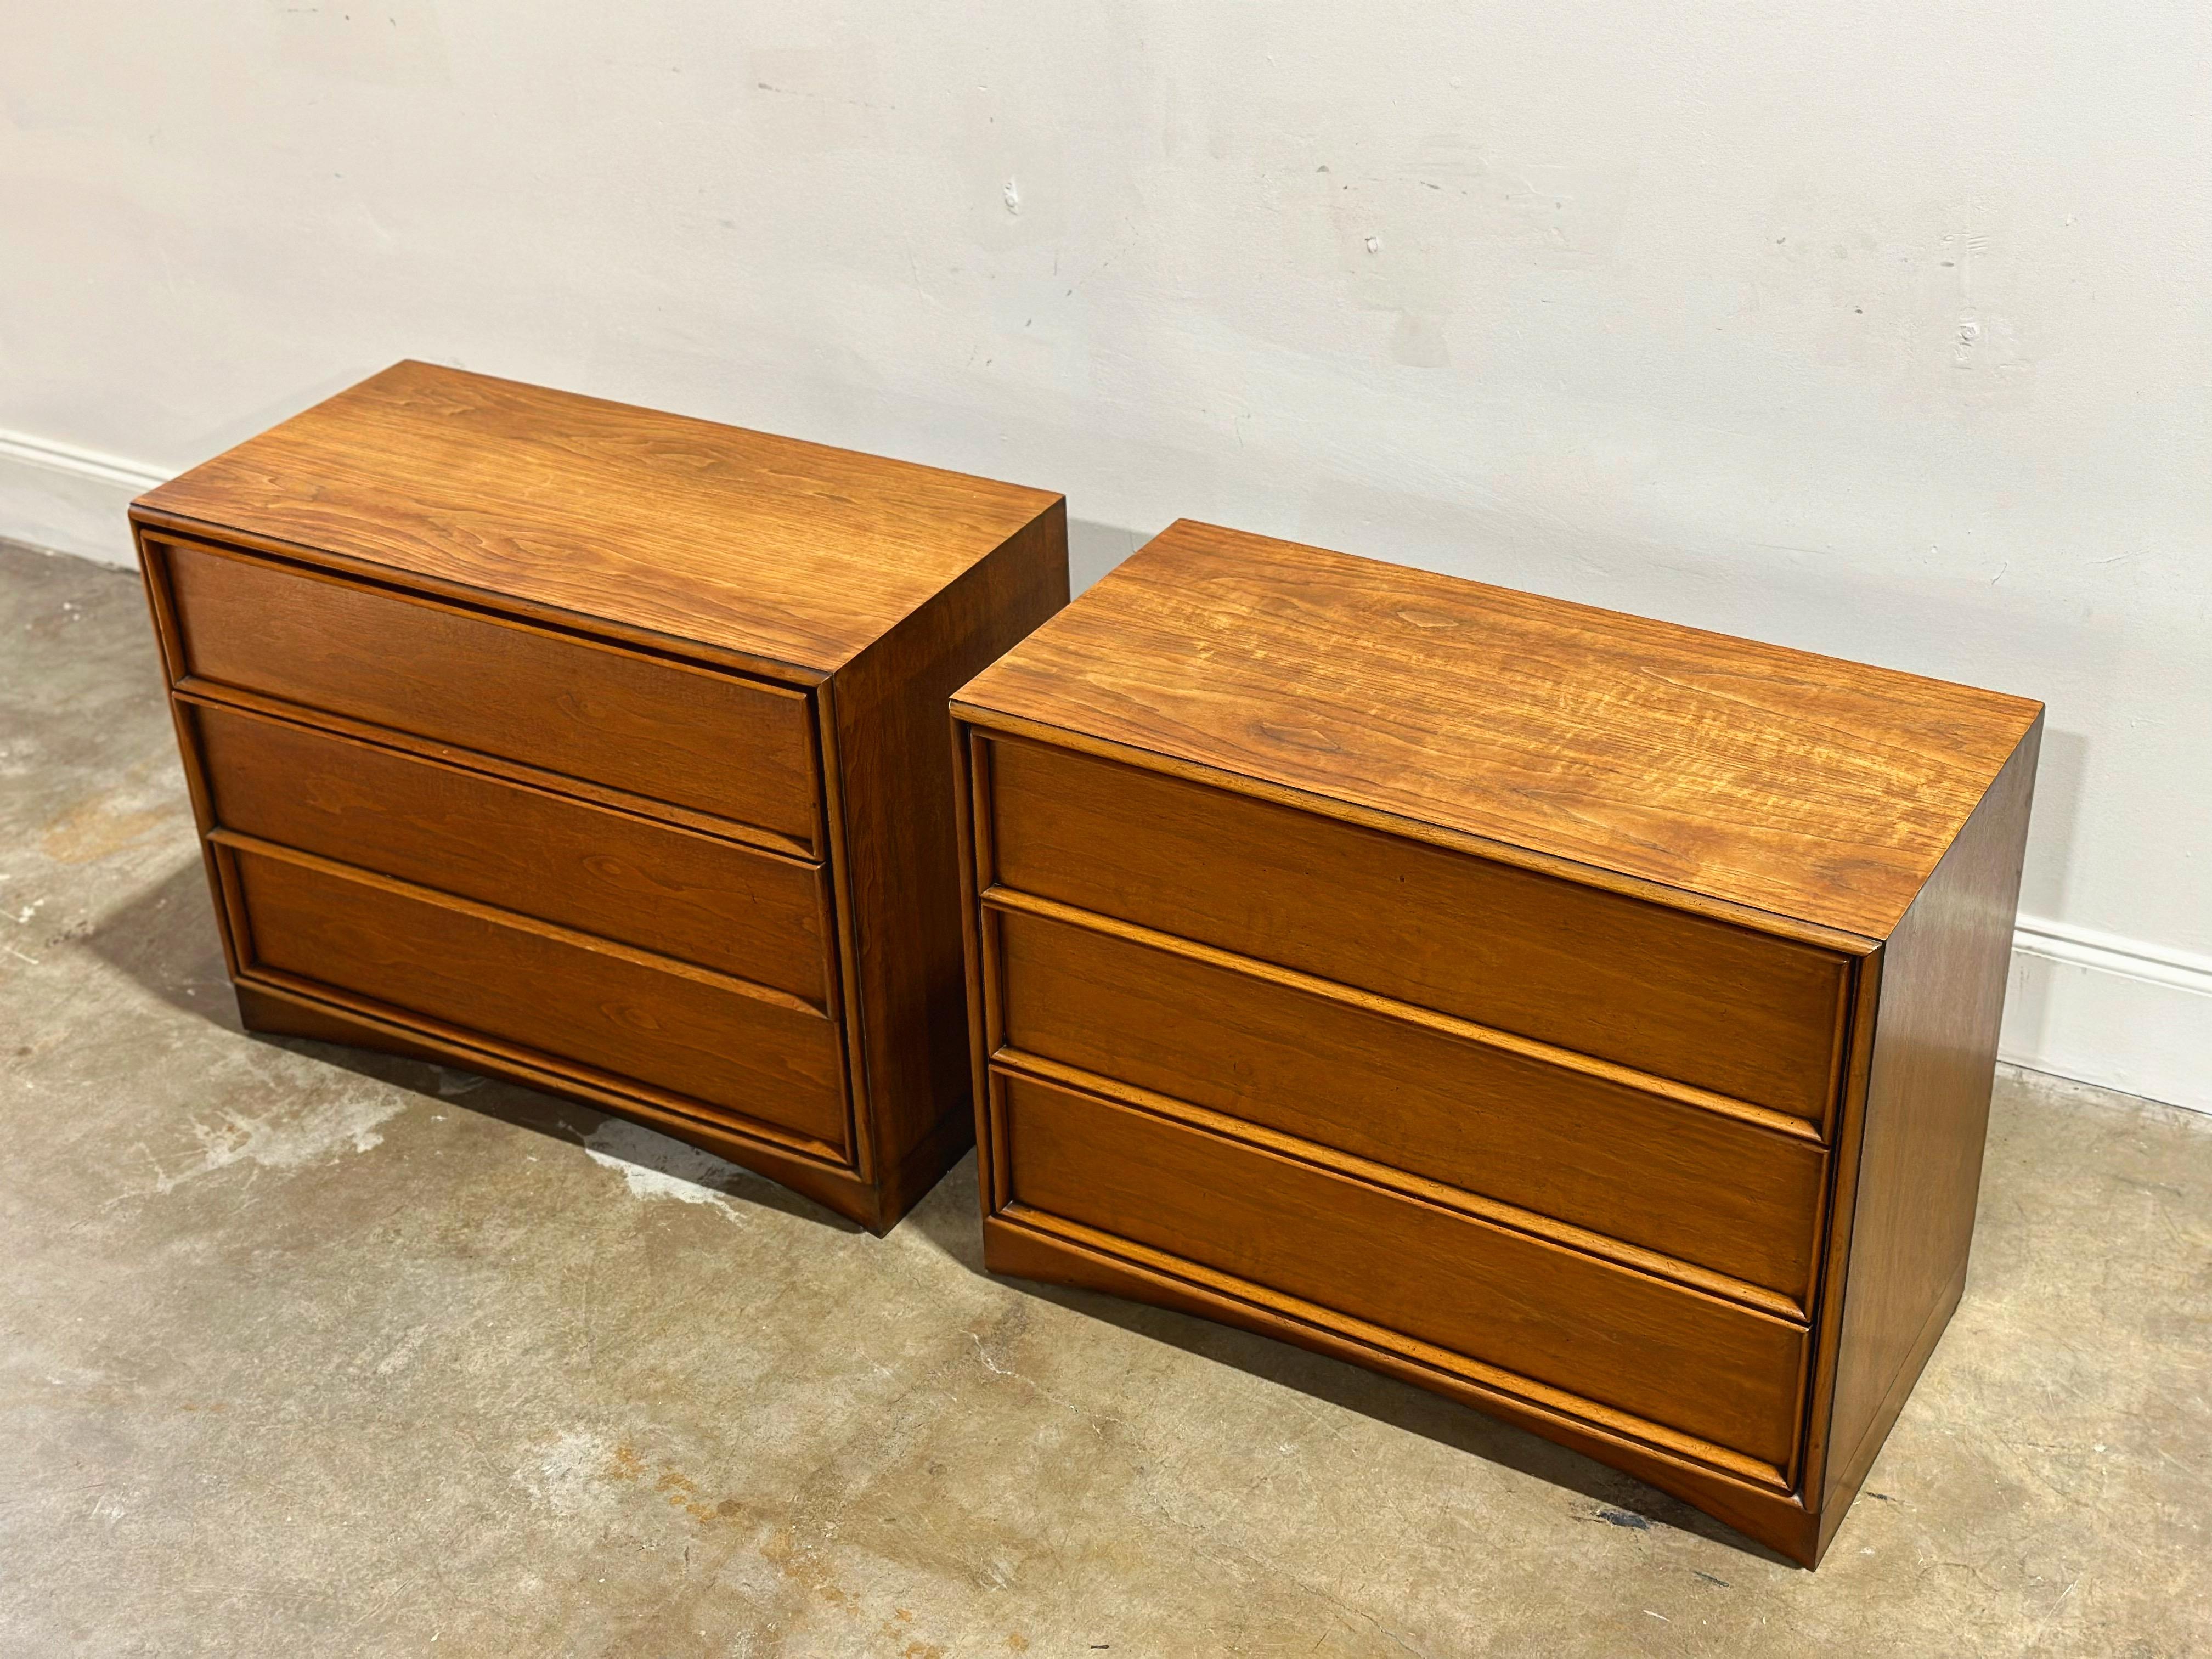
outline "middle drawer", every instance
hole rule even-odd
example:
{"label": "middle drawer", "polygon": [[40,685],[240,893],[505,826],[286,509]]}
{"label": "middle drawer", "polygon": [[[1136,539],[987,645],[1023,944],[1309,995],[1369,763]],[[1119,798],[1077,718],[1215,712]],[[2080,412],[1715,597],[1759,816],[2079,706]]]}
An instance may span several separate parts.
{"label": "middle drawer", "polygon": [[198,734],[214,825],[690,962],[790,994],[834,1014],[836,985],[825,872],[819,867],[280,720],[179,698]]}
{"label": "middle drawer", "polygon": [[994,902],[990,915],[1001,987],[1000,1036],[1005,1047],[1164,1095],[1644,1248],[1779,1294],[1802,1311],[1810,1289],[1826,1157],[1808,1128],[1766,1127],[1595,1073],[1480,1041],[1257,970],[1236,969],[1163,940],[1156,945],[1011,907],[1020,899]]}

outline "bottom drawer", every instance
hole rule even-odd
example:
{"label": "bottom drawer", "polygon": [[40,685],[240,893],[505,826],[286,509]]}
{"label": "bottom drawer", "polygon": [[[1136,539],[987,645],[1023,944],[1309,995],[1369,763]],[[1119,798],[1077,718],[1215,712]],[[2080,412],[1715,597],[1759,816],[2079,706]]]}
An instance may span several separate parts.
{"label": "bottom drawer", "polygon": [[1033,1079],[998,1073],[994,1085],[1003,1103],[1003,1158],[1010,1205],[1058,1217],[1419,1340],[1741,1454],[1786,1474],[1792,1459],[1807,1341],[1802,1328],[1239,1142]]}
{"label": "bottom drawer", "polygon": [[264,969],[313,981],[645,1084],[842,1149],[847,1140],[837,1024],[800,1005],[665,959],[273,848],[220,838],[244,916],[245,971]]}

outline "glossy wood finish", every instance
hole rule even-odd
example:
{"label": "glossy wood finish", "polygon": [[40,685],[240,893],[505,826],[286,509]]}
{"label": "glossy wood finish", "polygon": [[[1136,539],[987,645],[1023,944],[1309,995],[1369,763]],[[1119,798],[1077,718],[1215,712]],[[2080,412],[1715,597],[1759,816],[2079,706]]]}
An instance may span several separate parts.
{"label": "glossy wood finish", "polygon": [[1188,524],[1174,527],[955,698],[987,1262],[995,1269],[1133,1295],[1247,1326],[1436,1388],[1631,1470],[1809,1565],[1819,1559],[1950,1311],[1962,1283],[2041,710],[2032,703]]}
{"label": "glossy wood finish", "polygon": [[[1839,953],[1071,750],[1013,739],[994,744],[996,878],[1007,886],[1128,920],[1743,1099],[1819,1123],[1832,1097],[1850,959]],[[1387,932],[1374,926],[1378,912],[1394,917]]]}
{"label": "glossy wood finish", "polygon": [[1795,1402],[1807,1343],[1804,1328],[1245,1144],[1042,1082],[1012,1076],[1003,1080],[1010,1216],[1032,1211],[1090,1227],[1326,1310],[1353,1310],[1366,1322],[1710,1443],[1771,1467],[1778,1486],[1794,1444]]}
{"label": "glossy wood finish", "polygon": [[249,1028],[380,1047],[512,1078],[624,1113],[771,1175],[869,1228],[888,1229],[961,1152],[973,1131],[964,1053],[957,848],[941,720],[950,691],[1066,602],[1065,514],[1054,495],[416,364],[400,365],[142,498],[132,514],[241,1013]]}
{"label": "glossy wood finish", "polygon": [[235,831],[495,905],[526,893],[533,913],[554,923],[634,945],[786,992],[829,1012],[835,1012],[834,952],[827,878],[819,866],[265,714],[180,698],[198,743],[216,822]]}
{"label": "glossy wood finish", "polygon": [[1778,915],[1880,939],[1893,927],[2024,732],[2033,706],[2022,700],[1183,520],[1146,545],[1064,615],[968,686],[963,700],[981,708],[1311,795],[1317,810],[1347,805]]}
{"label": "glossy wood finish", "polygon": [[[1795,1497],[1766,1483],[1758,1465],[1567,1395],[1494,1372],[1458,1354],[1307,1305],[1094,1230],[1054,1224],[1046,1217],[991,1214],[983,1222],[986,1261],[994,1272],[1128,1297],[1243,1328],[1378,1371],[1468,1405],[1633,1474],[1763,1540],[1793,1539],[1803,1530],[1806,1516]],[[1802,1553],[1778,1542],[1786,1554]]]}
{"label": "glossy wood finish", "polygon": [[1749,1121],[1607,1071],[1589,1070],[1409,1009],[1384,1009],[1325,981],[1279,973],[1160,935],[1139,942],[1101,917],[1078,922],[995,907],[989,918],[1001,975],[1002,1058],[1038,1057],[1206,1108],[1528,1212],[1522,1226],[1552,1219],[1677,1259],[1654,1270],[1686,1279],[1686,1263],[1713,1271],[1705,1286],[1803,1317],[1826,1172],[1826,1158],[1810,1134]]}
{"label": "glossy wood finish", "polygon": [[389,729],[762,828],[809,855],[817,851],[818,808],[811,715],[804,693],[512,623],[289,566],[181,542],[161,541],[189,689],[249,690]]}
{"label": "glossy wood finish", "polygon": [[1823,1544],[1856,1493],[1961,1295],[1966,1273],[2041,726],[2039,717],[1887,943],[1864,1096],[1856,1201],[1837,1338],[1837,1368],[1822,1480]]}
{"label": "glossy wood finish", "polygon": [[234,871],[248,973],[266,972],[302,987],[327,984],[405,1012],[437,1018],[617,1076],[634,1077],[708,1106],[763,1118],[839,1151],[846,1138],[842,1061],[836,1024],[793,1000],[578,933],[218,831]]}
{"label": "glossy wood finish", "polygon": [[641,1121],[757,1170],[842,1214],[856,1202],[854,1179],[826,1158],[818,1144],[756,1121],[705,1115],[697,1103],[490,1037],[483,1033],[410,1015],[322,985],[307,993],[268,980],[240,981],[236,987],[242,1016],[249,1030],[380,1049],[467,1069],[574,1098]]}
{"label": "glossy wood finish", "polygon": [[401,362],[146,494],[134,506],[141,522],[222,526],[240,545],[290,548],[430,592],[478,594],[512,614],[568,619],[606,636],[672,643],[804,682],[828,677],[869,649],[1060,504],[1051,493],[418,362]]}
{"label": "glossy wood finish", "polygon": [[872,1009],[860,1060],[887,1113],[887,1133],[914,1145],[934,1145],[950,1123],[960,1125],[954,1156],[967,1146],[972,1119],[953,764],[944,740],[946,704],[954,690],[1068,601],[1064,522],[1055,508],[970,571],[881,647],[863,655],[830,684],[851,906],[872,920],[851,953],[856,994]]}

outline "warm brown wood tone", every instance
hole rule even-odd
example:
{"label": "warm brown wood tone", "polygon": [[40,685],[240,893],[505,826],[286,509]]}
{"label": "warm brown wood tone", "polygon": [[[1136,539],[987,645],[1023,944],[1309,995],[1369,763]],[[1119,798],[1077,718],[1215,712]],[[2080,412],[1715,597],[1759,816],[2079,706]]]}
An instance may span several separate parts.
{"label": "warm brown wood tone", "polygon": [[1458,1355],[1257,1291],[1256,1287],[1088,1229],[1030,1224],[1039,1218],[994,1214],[983,1221],[986,1261],[994,1272],[1109,1292],[1236,1325],[1384,1373],[1461,1401],[1626,1471],[1796,1558],[1811,1547],[1780,1541],[1806,1535],[1808,1517],[1795,1497],[1763,1482],[1758,1465],[1619,1416],[1586,1401],[1491,1371]]}
{"label": "warm brown wood tone", "polygon": [[1626,1242],[1778,1292],[1787,1312],[1804,1317],[1826,1162],[1816,1143],[1613,1077],[1583,1071],[1436,1021],[1382,1012],[1322,981],[1306,985],[1233,958],[1210,960],[1165,936],[1142,942],[1010,908],[991,916],[1003,979],[1004,1049],[1109,1077]]}
{"label": "warm brown wood tone", "polygon": [[[831,684],[853,905],[875,922],[858,940],[854,969],[860,997],[877,1015],[865,1028],[866,1073],[884,1099],[894,1135],[914,1139],[933,1133],[951,1116],[972,1124],[952,759],[944,741],[946,705],[953,690],[1068,600],[1064,524],[1055,509],[951,587],[886,647],[862,656]],[[955,1153],[969,1143],[964,1127]]]}
{"label": "warm brown wood tone", "polygon": [[1632,1471],[1808,1565],[1818,1561],[1962,1287],[2041,713],[2036,703],[1183,523],[966,686],[954,700],[987,1261],[996,1270],[1114,1291],[1232,1322],[1421,1382]]}
{"label": "warm brown wood tone", "polygon": [[231,852],[250,974],[280,975],[300,989],[330,985],[407,1013],[435,1018],[618,1077],[629,1076],[712,1107],[763,1119],[842,1152],[845,1136],[842,1056],[836,1023],[793,1000],[603,940],[217,831],[216,843]]}
{"label": "warm brown wood tone", "polygon": [[2022,700],[1355,557],[1182,520],[1099,583],[1099,601],[1068,612],[962,693],[978,707],[1400,817],[1871,938],[1887,938],[2027,727]]}
{"label": "warm brown wood tone", "polygon": [[[1820,1121],[1828,1110],[1850,959],[1838,953],[1066,750],[1008,739],[994,744],[997,878],[1006,885],[1273,962]],[[1386,933],[1373,926],[1379,909],[1395,919]]]}
{"label": "warm brown wood tone", "polygon": [[1770,1466],[1777,1486],[1793,1449],[1796,1400],[1807,1342],[1804,1328],[1239,1142],[1026,1078],[1004,1078],[1010,1215],[1032,1211],[1090,1227],[1331,1312],[1338,1312],[1698,1439]]}
{"label": "warm brown wood tone", "polygon": [[1182,520],[1131,557],[1097,590],[964,690],[975,706],[1398,817],[1873,939],[1886,938],[2020,739],[2028,719],[2022,700]]}
{"label": "warm brown wood tone", "polygon": [[1065,513],[1053,495],[417,364],[401,364],[146,495],[132,512],[230,964],[248,1028],[373,1045],[507,1076],[627,1114],[763,1171],[878,1231],[893,1224],[960,1153],[972,1131],[962,992],[958,860],[942,714],[951,691],[1066,603]]}
{"label": "warm brown wood tone", "polygon": [[1866,1082],[1856,1202],[1842,1291],[1842,1313],[1822,1494],[1823,1545],[1857,1490],[1963,1291],[1973,1224],[2041,725],[2039,718],[1885,945],[1876,1027]]}
{"label": "warm brown wood tone", "polygon": [[1060,511],[1054,494],[417,362],[401,362],[148,493],[134,505],[142,521],[223,526],[240,545],[313,549],[325,561],[434,592],[485,594],[504,612],[573,619],[592,632],[722,653],[805,682],[833,673],[884,639],[1039,518]]}
{"label": "warm brown wood tone", "polygon": [[185,689],[249,690],[370,724],[769,830],[809,854],[816,850],[817,804],[811,715],[805,694],[499,621],[461,610],[191,544],[161,543],[179,624]]}
{"label": "warm brown wood tone", "polygon": [[197,732],[216,822],[243,835],[292,847],[495,905],[526,891],[542,919],[768,985],[834,1012],[835,991],[828,884],[820,867],[259,714],[180,699]]}
{"label": "warm brown wood tone", "polygon": [[[321,988],[310,996],[276,984],[247,981],[236,986],[242,1015],[249,1030],[385,1050],[501,1077],[622,1114],[758,1170],[844,1216],[876,1205],[875,1189],[844,1168],[825,1160],[818,1146],[801,1138],[783,1136],[766,1124],[700,1115],[699,1104],[653,1091],[633,1079],[616,1079],[455,1027],[402,1015],[343,993]],[[915,1168],[930,1170],[919,1191],[935,1182],[938,1165],[925,1157],[910,1159]]]}

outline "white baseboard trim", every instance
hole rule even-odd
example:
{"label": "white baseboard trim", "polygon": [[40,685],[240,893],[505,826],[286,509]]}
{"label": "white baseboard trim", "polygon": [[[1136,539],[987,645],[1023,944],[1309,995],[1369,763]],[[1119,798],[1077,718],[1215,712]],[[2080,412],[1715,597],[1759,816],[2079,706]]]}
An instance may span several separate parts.
{"label": "white baseboard trim", "polygon": [[2045,919],[2022,916],[2016,928],[2001,1050],[2002,1059],[2024,1066],[2180,1106],[2212,1113],[2212,957]]}
{"label": "white baseboard trim", "polygon": [[2022,916],[2016,927],[2014,951],[2081,968],[2112,973],[2212,997],[2212,957],[2147,945],[2140,941],[2054,921]]}
{"label": "white baseboard trim", "polygon": [[168,471],[87,448],[0,428],[0,458],[40,466],[130,489],[135,495],[152,488],[174,476]]}
{"label": "white baseboard trim", "polygon": [[167,470],[29,434],[0,429],[0,535],[40,547],[112,563],[130,564],[135,562],[125,512],[131,499],[172,477]]}
{"label": "white baseboard trim", "polygon": [[[2212,958],[2046,919],[2022,916],[2016,929],[2000,1056],[2023,1067],[2212,1113]],[[0,536],[111,563],[135,563],[125,512],[131,499],[173,476],[163,469],[70,444],[0,428]],[[1087,560],[1109,565],[1130,550],[1116,545]]]}

